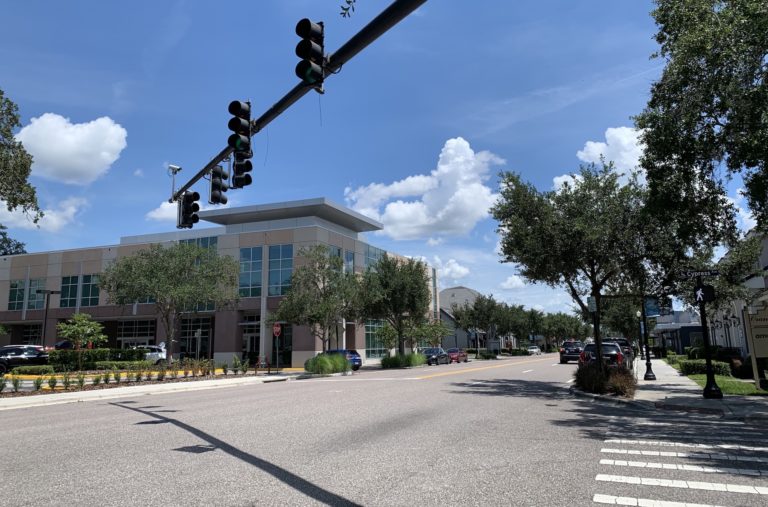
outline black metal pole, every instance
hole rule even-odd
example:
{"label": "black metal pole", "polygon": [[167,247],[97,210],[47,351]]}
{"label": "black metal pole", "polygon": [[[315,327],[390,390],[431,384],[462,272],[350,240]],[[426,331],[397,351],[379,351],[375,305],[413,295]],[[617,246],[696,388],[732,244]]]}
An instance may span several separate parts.
{"label": "black metal pole", "polygon": [[645,297],[642,298],[641,305],[641,324],[643,331],[645,346],[646,372],[644,376],[644,380],[648,381],[657,379],[653,371],[650,357],[649,344],[649,335],[647,327],[645,308]]}
{"label": "black metal pole", "polygon": [[[704,398],[711,399],[723,399],[723,394],[719,387],[716,383],[712,366],[711,352],[708,328],[706,318],[705,304],[702,299],[699,303],[700,317],[704,340],[705,351],[706,371],[706,384],[703,393]],[[696,286],[701,288],[702,284],[701,276],[697,276]]]}
{"label": "black metal pole", "polygon": [[42,331],[41,344],[44,348],[45,346],[47,323],[48,310],[50,297],[51,292],[46,292],[44,307],[44,311]]}

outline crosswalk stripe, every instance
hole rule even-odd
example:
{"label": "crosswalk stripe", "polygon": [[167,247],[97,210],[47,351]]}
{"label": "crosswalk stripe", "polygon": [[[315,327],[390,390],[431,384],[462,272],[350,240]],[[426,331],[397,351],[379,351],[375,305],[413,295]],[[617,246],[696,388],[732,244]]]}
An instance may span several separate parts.
{"label": "crosswalk stripe", "polygon": [[703,449],[716,449],[741,450],[763,452],[768,451],[768,447],[760,447],[732,444],[705,444],[677,442],[638,439],[640,440],[620,439],[605,439],[604,443],[610,443],[626,445],[642,445],[668,447],[679,447]]}
{"label": "crosswalk stripe", "polygon": [[663,487],[715,491],[755,494],[768,496],[768,487],[764,487],[718,483],[664,479],[629,476],[623,476],[603,474],[598,474],[594,480],[605,482],[610,482]]}
{"label": "crosswalk stripe", "polygon": [[664,501],[630,497],[623,497],[601,494],[595,494],[593,498],[593,502],[598,503],[614,505],[623,505],[643,507],[720,507],[715,505],[705,504]]}
{"label": "crosswalk stripe", "polygon": [[526,370],[521,373],[528,373],[533,371],[535,370],[530,369],[528,370]]}
{"label": "crosswalk stripe", "polygon": [[659,457],[665,457],[727,461],[751,462],[764,463],[768,463],[768,457],[732,455],[733,454],[709,453],[687,452],[661,451],[626,449],[602,448],[600,452],[612,454],[635,455]]}
{"label": "crosswalk stripe", "polygon": [[697,472],[757,476],[768,476],[768,470],[763,471],[754,469],[709,467],[697,465],[676,464],[652,462],[643,462],[606,459],[600,459],[600,465],[632,467],[640,468],[657,469],[687,471]]}

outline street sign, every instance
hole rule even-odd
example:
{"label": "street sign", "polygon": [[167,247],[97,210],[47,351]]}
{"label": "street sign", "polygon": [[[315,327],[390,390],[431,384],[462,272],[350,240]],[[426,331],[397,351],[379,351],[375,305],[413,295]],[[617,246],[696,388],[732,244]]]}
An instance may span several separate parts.
{"label": "street sign", "polygon": [[273,334],[275,337],[279,337],[281,333],[281,324],[279,323],[274,323],[273,326]]}
{"label": "street sign", "polygon": [[696,304],[701,303],[711,302],[715,300],[715,293],[714,286],[710,285],[701,285],[694,288],[694,296]]}
{"label": "street sign", "polygon": [[706,277],[715,276],[719,275],[719,270],[701,270],[697,271],[691,270],[685,270],[680,273],[681,278],[694,278],[699,276]]}

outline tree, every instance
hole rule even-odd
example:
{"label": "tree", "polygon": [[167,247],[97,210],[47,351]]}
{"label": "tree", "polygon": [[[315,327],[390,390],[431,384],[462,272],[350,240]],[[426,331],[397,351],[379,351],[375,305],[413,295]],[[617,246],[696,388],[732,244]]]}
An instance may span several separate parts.
{"label": "tree", "polygon": [[656,0],[657,8],[652,12],[659,30],[655,38],[661,49],[652,56],[666,59],[666,64],[660,80],[653,84],[647,106],[635,120],[645,147],[641,162],[646,171],[653,200],[659,210],[692,225],[688,232],[706,231],[710,234],[732,234],[723,181],[735,174],[741,174],[745,183],[747,200],[761,227],[768,225],[768,81],[768,28],[768,4],[762,0]]}
{"label": "tree", "polygon": [[[585,296],[594,297],[597,308],[594,332],[598,355],[602,355],[602,343],[599,330],[599,317],[602,291],[618,280],[628,255],[635,246],[637,232],[627,226],[631,219],[642,212],[642,190],[635,177],[630,177],[625,185],[621,185],[611,163],[603,162],[600,167],[593,164],[582,166],[579,177],[555,191],[539,192],[531,185],[523,182],[517,173],[502,173],[501,198],[491,210],[493,215],[499,222],[503,261],[518,263],[522,275],[529,280],[545,283],[552,287],[565,287],[584,314],[589,312]],[[531,332],[538,331],[532,326]]]}
{"label": "tree", "polygon": [[433,347],[439,347],[442,343],[444,337],[452,333],[452,329],[439,320],[433,320],[435,321],[424,322],[414,329],[413,330],[413,335],[419,339],[424,341]]}
{"label": "tree", "polygon": [[298,256],[301,263],[293,272],[290,289],[271,318],[272,321],[284,321],[299,325],[308,326],[312,334],[322,342],[324,351],[328,350],[331,332],[336,330],[339,321],[356,319],[360,311],[360,285],[355,273],[345,273],[341,257],[330,255],[330,250],[325,245],[317,245],[301,249]]}
{"label": "tree", "polygon": [[16,104],[4,96],[4,92],[0,88],[0,200],[4,201],[8,211],[13,211],[19,208],[36,222],[44,215],[38,206],[35,188],[27,182],[31,172],[32,157],[24,148],[21,143],[16,141],[13,136],[13,130],[21,125]]}
{"label": "tree", "polygon": [[212,303],[218,308],[235,304],[238,299],[239,263],[230,256],[219,256],[215,249],[202,248],[191,244],[175,244],[167,246],[154,244],[129,256],[123,257],[110,264],[99,278],[99,286],[107,292],[110,304],[130,304],[149,298],[154,304],[165,330],[167,345],[167,360],[170,367],[176,339],[176,324],[180,321],[182,313],[194,311],[201,304]]}
{"label": "tree", "polygon": [[398,335],[398,353],[404,356],[407,331],[424,321],[430,302],[429,282],[426,267],[423,262],[413,259],[399,259],[386,254],[365,272],[363,283],[363,314],[369,318],[386,320]]}
{"label": "tree", "polygon": [[71,318],[64,322],[58,323],[57,328],[58,334],[62,337],[72,342],[78,353],[78,369],[82,371],[82,349],[88,344],[93,347],[97,347],[107,341],[107,336],[102,333],[103,329],[103,325],[93,320],[89,314],[81,313],[76,313]]}
{"label": "tree", "polygon": [[6,227],[0,224],[0,256],[14,255],[26,253],[24,244],[13,239],[8,236],[6,231]]}

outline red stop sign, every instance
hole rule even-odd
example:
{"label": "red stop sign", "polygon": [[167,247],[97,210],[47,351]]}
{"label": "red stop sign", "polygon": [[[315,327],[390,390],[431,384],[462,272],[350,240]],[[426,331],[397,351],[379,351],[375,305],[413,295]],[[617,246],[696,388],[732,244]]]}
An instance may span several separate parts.
{"label": "red stop sign", "polygon": [[281,324],[279,323],[274,323],[273,326],[273,335],[277,337],[279,337],[281,333]]}

